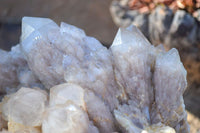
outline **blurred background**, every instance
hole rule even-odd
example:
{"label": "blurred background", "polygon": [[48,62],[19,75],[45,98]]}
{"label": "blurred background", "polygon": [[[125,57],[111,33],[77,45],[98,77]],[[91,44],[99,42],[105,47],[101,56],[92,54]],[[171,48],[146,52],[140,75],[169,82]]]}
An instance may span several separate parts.
{"label": "blurred background", "polygon": [[74,25],[85,30],[86,34],[90,36],[93,36],[99,40],[105,45],[109,45],[111,44],[117,30],[117,28],[112,20],[109,10],[110,5],[112,0],[0,0],[0,46],[2,49],[9,50],[12,45],[16,45],[19,41],[20,34],[21,30],[21,20],[23,16],[47,17],[52,19],[58,23],[59,25],[61,21]]}
{"label": "blurred background", "polygon": [[200,132],[200,120],[199,122],[200,114],[200,8],[200,0],[126,0],[0,0],[0,48],[9,51],[12,46],[18,44],[21,32],[21,20],[23,16],[47,17],[53,19],[58,25],[62,21],[76,26],[85,30],[86,34],[94,37],[101,41],[101,43],[108,47],[111,45],[118,28],[119,27],[125,27],[132,24],[136,25],[154,45],[163,44],[166,50],[168,50],[174,47],[178,49],[184,65],[188,72],[188,87],[184,95],[186,108],[190,113],[188,119],[191,125],[192,123],[191,133]]}

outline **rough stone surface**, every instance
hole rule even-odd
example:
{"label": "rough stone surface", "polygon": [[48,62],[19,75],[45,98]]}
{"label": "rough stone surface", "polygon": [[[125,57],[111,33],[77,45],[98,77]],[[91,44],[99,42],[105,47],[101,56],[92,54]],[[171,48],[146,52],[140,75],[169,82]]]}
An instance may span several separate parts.
{"label": "rough stone surface", "polygon": [[[13,132],[52,133],[75,133],[99,133],[126,132],[131,133],[135,132],[150,133],[154,132],[173,133],[189,133],[189,127],[186,118],[187,115],[184,107],[183,96],[187,83],[186,78],[186,71],[181,63],[179,55],[176,49],[172,49],[168,52],[165,51],[162,45],[157,47],[152,46],[138,29],[133,26],[126,28],[120,28],[113,42],[112,46],[108,49],[102,45],[99,41],[94,38],[87,36],[84,31],[76,27],[62,22],[60,27],[50,19],[44,18],[38,18],[24,17],[22,21],[22,33],[19,51],[23,53],[22,57],[26,64],[25,73],[20,72],[20,76],[16,76],[16,81],[20,81],[19,84],[13,85],[15,89],[16,93],[10,93],[4,97],[0,107],[3,116],[2,117],[8,124],[8,131]],[[38,80],[40,84],[44,85],[44,90],[36,88],[31,89],[22,87],[18,90],[19,86],[26,86],[31,87],[31,83],[34,78]],[[23,68],[23,65],[16,68],[19,69]],[[10,73],[7,70],[5,75]],[[35,75],[33,78],[29,75]]]}
{"label": "rough stone surface", "polygon": [[[38,86],[42,88],[42,86],[39,81],[30,70],[24,57],[20,49],[20,47],[21,46],[17,45],[11,48],[13,49],[9,52],[1,50],[0,51],[1,60],[0,61],[0,92],[3,93],[7,92],[8,93],[14,91],[16,90],[14,88],[23,86],[28,87],[34,87]],[[13,87],[13,91],[12,89]]]}

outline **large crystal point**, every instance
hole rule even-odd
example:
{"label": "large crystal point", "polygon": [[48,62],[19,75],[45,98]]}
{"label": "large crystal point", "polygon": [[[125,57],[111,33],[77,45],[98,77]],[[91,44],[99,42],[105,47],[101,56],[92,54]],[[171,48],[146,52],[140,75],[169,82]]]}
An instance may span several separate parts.
{"label": "large crystal point", "polygon": [[[184,65],[180,62],[180,58],[177,50],[172,48],[169,52],[161,54],[162,55],[157,56],[155,66],[154,78],[155,90],[155,100],[156,108],[157,112],[161,112],[156,114],[161,116],[159,116],[159,118],[163,123],[167,124],[172,127],[176,127],[177,123],[178,123],[185,120],[183,119],[186,118],[186,112],[182,110],[185,108],[182,95],[187,85],[186,76],[186,71],[183,66]],[[154,119],[151,120],[154,122]]]}
{"label": "large crystal point", "polygon": [[[149,129],[149,132],[151,132],[152,127],[159,127],[155,131],[159,132],[163,126],[168,130],[167,126],[173,129],[173,128],[178,132],[188,132],[188,125],[186,121],[186,113],[184,105],[182,96],[185,89],[187,85],[186,76],[186,72],[184,68],[182,63],[180,62],[180,58],[176,49],[173,49],[168,52],[163,51],[160,47],[153,47],[144,37],[137,28],[132,26],[127,28],[120,28],[110,49],[112,53],[114,60],[114,67],[115,75],[119,88],[124,92],[123,96],[125,102],[120,106],[114,112],[115,117],[124,130],[131,132],[138,132],[142,129]],[[159,123],[163,124],[161,127],[157,126],[152,126]],[[170,130],[170,132],[174,133],[174,130]]]}
{"label": "large crystal point", "polygon": [[153,90],[151,87],[151,67],[153,60],[152,62],[151,53],[152,47],[150,44],[138,30],[136,27],[131,27],[128,29],[122,29],[124,28],[119,29],[119,30],[111,47],[111,50],[114,58],[115,68],[115,74],[117,82],[120,88],[126,92],[125,97],[127,99],[135,99],[133,100],[142,106],[150,105],[149,104],[153,101],[152,96]]}
{"label": "large crystal point", "polygon": [[55,85],[65,82],[75,83],[83,87],[87,88],[91,90],[106,102],[107,106],[109,106],[111,110],[118,104],[117,98],[118,94],[117,88],[115,84],[112,65],[113,66],[110,53],[99,41],[94,38],[86,36],[83,30],[77,28],[73,26],[63,23],[62,22],[60,27],[59,27],[48,19],[38,18],[26,18],[26,16],[23,20],[24,25],[22,25],[22,28],[25,33],[21,33],[26,35],[25,31],[31,29],[28,27],[32,27],[34,29],[24,40],[22,38],[21,46],[23,51],[27,58],[28,64],[30,68],[34,73],[47,88],[51,88]]}
{"label": "large crystal point", "polygon": [[[47,88],[49,88],[64,81],[63,74],[62,61],[63,55],[61,51],[57,50],[55,46],[52,44],[53,38],[51,37],[56,37],[56,33],[60,32],[59,31],[59,28],[56,23],[52,22],[53,23],[46,23],[44,26],[45,20],[49,22],[49,19],[41,18],[36,19],[31,17],[25,18],[27,17],[25,17],[22,22],[22,30],[23,28],[22,35],[25,34],[26,36],[26,30],[29,34],[30,32],[29,36],[25,37],[22,40],[21,44],[22,50],[27,59],[28,64],[30,68],[33,72]],[[33,30],[29,30],[31,26]],[[38,24],[33,24],[36,23]]]}
{"label": "large crystal point", "polygon": [[114,65],[116,79],[119,86],[122,91],[123,89],[125,101],[126,100],[132,100],[132,104],[133,102],[142,112],[146,117],[145,120],[150,121],[149,115],[150,111],[150,108],[149,108],[153,101],[153,89],[151,85],[151,75],[152,77],[151,67],[153,63],[152,55],[151,50],[152,52],[153,48],[136,27],[129,27],[129,29],[125,29],[123,28],[119,29],[119,30],[111,47],[111,50],[113,55],[115,66]]}

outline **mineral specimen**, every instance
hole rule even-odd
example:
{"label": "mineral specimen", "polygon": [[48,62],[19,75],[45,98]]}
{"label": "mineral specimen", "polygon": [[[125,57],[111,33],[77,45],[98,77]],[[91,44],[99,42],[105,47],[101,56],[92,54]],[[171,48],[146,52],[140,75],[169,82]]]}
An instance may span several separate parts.
{"label": "mineral specimen", "polygon": [[0,55],[1,59],[0,62],[0,92],[3,93],[8,92],[6,93],[12,92],[15,87],[19,88],[23,86],[28,87],[34,87],[39,86],[37,87],[43,88],[43,86],[40,82],[35,76],[31,70],[30,72],[29,66],[28,68],[27,62],[24,57],[22,53],[19,45],[17,45],[11,48],[13,49],[9,52],[1,50],[0,51]]}
{"label": "mineral specimen", "polygon": [[22,129],[30,127],[36,127],[41,126],[42,122],[43,114],[46,108],[47,98],[47,93],[41,90],[36,90],[28,88],[21,88],[17,93],[13,94],[9,98],[6,103],[4,103],[2,108],[3,114],[3,115],[8,122],[8,127],[9,131],[14,132],[15,132]]}
{"label": "mineral specimen", "polygon": [[[4,75],[0,75],[2,80],[0,83],[1,88],[9,90],[14,87],[11,92],[7,90],[8,95],[4,96],[0,106],[0,110],[2,119],[1,128],[6,128],[2,132],[20,133],[24,132],[31,133],[109,133],[115,132],[124,133],[189,133],[189,127],[186,118],[186,113],[182,95],[187,85],[186,76],[186,72],[181,62],[177,50],[173,49],[168,52],[164,51],[162,46],[155,47],[149,43],[136,27],[120,28],[113,42],[112,46],[108,49],[102,45],[99,41],[94,38],[86,36],[84,31],[73,26],[62,22],[60,27],[50,19],[40,18],[24,17],[22,21],[22,33],[20,45],[17,46],[19,57],[16,53],[11,56],[10,52],[0,52],[4,57],[0,62],[0,71]],[[23,63],[16,61],[20,57]],[[6,77],[4,82],[4,76],[12,77],[10,80]],[[5,122],[7,122],[8,128],[6,127]],[[16,89],[18,91],[13,93]],[[16,63],[20,65],[14,65]]]}
{"label": "mineral specimen", "polygon": [[[200,102],[200,57],[200,9],[194,8],[196,11],[195,16],[191,14],[191,13],[187,11],[182,9],[177,9],[173,10],[171,9],[177,6],[170,7],[170,2],[177,3],[178,1],[182,4],[185,9],[188,8],[193,9],[196,3],[199,7],[200,1],[198,0],[195,3],[195,0],[185,0],[186,1],[181,0],[113,0],[110,9],[113,19],[117,26],[121,27],[121,26],[125,27],[131,24],[136,25],[149,40],[156,46],[160,44],[164,44],[164,46],[168,51],[172,48],[177,48],[180,53],[181,59],[187,71],[188,88],[184,95],[186,108],[196,115],[200,117],[200,106],[197,106]],[[154,5],[147,13],[141,13],[140,10],[145,10],[145,7],[148,6],[152,7]],[[193,3],[192,5],[188,4],[187,5],[187,1]],[[129,9],[130,3],[134,8]],[[154,3],[150,2],[154,1]]]}

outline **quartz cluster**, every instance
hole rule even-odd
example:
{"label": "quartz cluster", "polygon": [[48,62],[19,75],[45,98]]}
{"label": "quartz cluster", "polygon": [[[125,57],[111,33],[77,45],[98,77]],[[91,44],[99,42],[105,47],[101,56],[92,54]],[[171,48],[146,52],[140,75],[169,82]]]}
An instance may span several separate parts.
{"label": "quartz cluster", "polygon": [[114,133],[112,132],[125,133],[189,133],[189,127],[185,117],[187,116],[182,95],[187,85],[186,76],[186,71],[181,62],[177,49],[172,49],[166,52],[162,46],[155,47],[149,43],[137,28],[133,26],[126,28],[120,28],[113,42],[112,46],[108,49],[102,45],[99,41],[92,37],[87,36],[84,31],[76,27],[62,22],[60,26],[51,20],[46,18],[24,17],[22,21],[22,32],[20,44],[12,48],[10,52],[0,50],[0,91],[4,96],[0,105],[0,123],[1,133]]}
{"label": "quartz cluster", "polygon": [[[165,49],[169,50],[172,48],[177,48],[180,54],[181,59],[187,71],[187,78],[189,83],[187,92],[184,95],[186,108],[196,115],[200,117],[200,106],[195,106],[200,104],[200,8],[196,10],[197,16],[196,17],[187,11],[185,10],[175,9],[174,7],[178,6],[174,3],[179,3],[179,7],[182,5],[182,8],[189,8],[193,10],[196,4],[200,3],[200,1],[190,0],[113,0],[113,1],[110,7],[111,14],[116,25],[121,26],[127,26],[132,24],[136,25],[149,40],[155,45],[164,44]],[[141,13],[141,10],[151,11],[145,13]],[[172,7],[173,3],[174,4],[176,5]],[[129,7],[133,7],[130,9]],[[154,1],[154,3],[151,2]]]}

